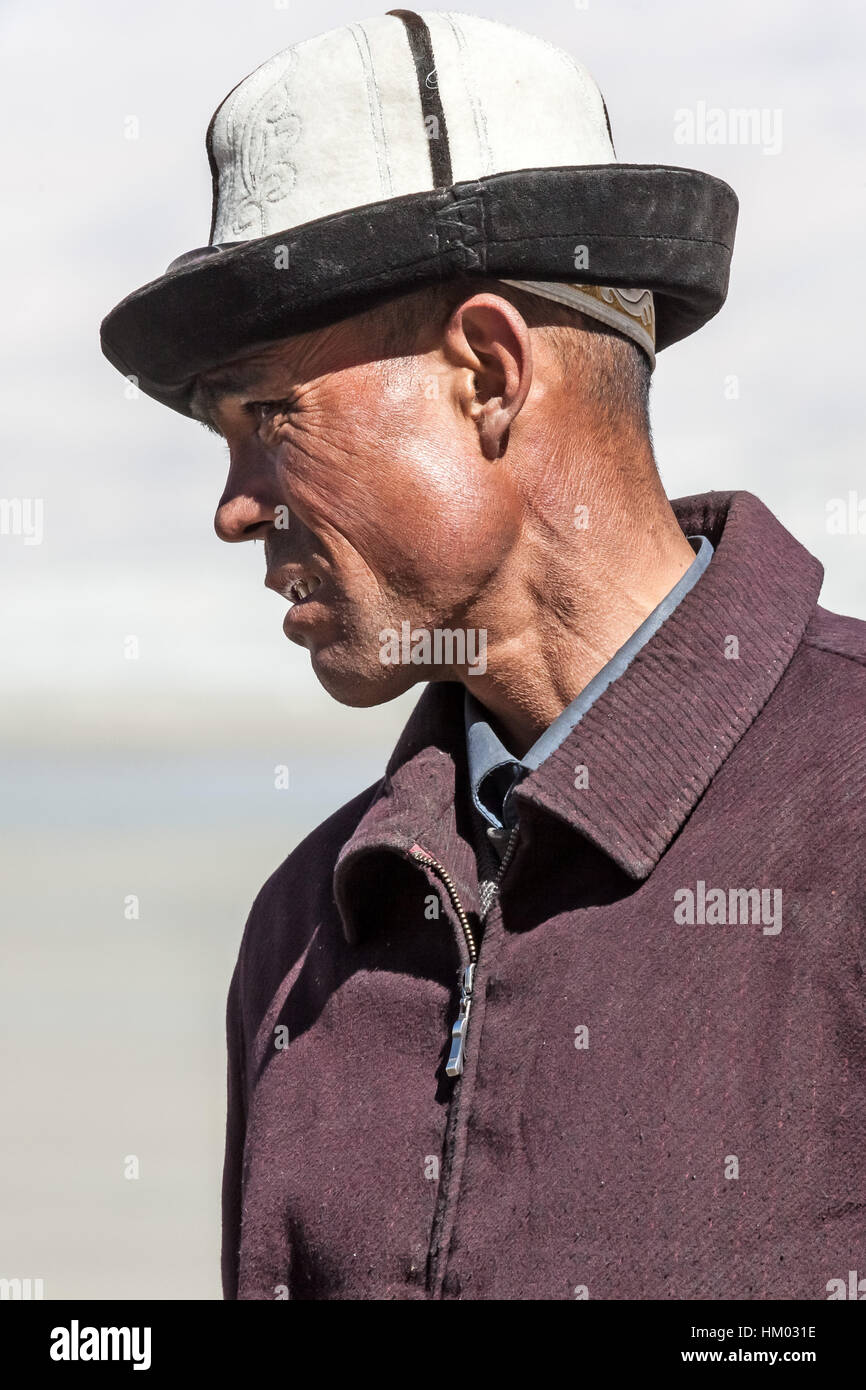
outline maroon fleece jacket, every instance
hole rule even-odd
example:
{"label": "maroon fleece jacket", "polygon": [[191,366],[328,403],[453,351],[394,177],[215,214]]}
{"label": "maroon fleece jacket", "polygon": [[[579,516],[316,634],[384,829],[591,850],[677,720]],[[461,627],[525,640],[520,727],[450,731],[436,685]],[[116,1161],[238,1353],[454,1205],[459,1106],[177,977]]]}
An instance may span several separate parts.
{"label": "maroon fleece jacket", "polygon": [[[772,1299],[825,1299],[866,1271],[866,995],[863,977],[866,743],[866,625],[816,607],[823,569],[753,495],[743,492],[692,497],[673,504],[684,533],[708,535],[716,551],[704,576],[561,746],[516,792],[520,831],[482,935],[460,685],[426,687],[380,781],[305,838],[260,890],[247,924],[228,996],[228,1117],[223,1192],[223,1286],[226,1299]],[[462,1076],[444,1072],[472,939],[477,959]]]}

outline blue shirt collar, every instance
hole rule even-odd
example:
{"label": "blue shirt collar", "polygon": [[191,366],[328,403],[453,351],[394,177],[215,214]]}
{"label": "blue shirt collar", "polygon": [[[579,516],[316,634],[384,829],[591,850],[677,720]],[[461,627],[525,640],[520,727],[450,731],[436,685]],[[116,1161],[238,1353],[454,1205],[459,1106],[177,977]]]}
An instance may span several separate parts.
{"label": "blue shirt collar", "polygon": [[688,537],[697,546],[695,559],[670,591],[603,668],[540,736],[521,760],[507,750],[489,724],[487,711],[467,689],[464,704],[469,773],[473,802],[485,821],[498,831],[515,823],[510,793],[523,776],[537,769],[564,740],[603,691],[620,676],[640,649],[649,641],[703,574],[713,556],[713,546],[705,536]]}

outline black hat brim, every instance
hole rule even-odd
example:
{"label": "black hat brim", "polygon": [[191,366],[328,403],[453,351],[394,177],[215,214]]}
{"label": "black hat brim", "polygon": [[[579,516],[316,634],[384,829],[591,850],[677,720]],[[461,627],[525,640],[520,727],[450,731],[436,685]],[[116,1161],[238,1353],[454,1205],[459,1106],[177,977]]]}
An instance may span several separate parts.
{"label": "black hat brim", "polygon": [[200,253],[124,298],[101,323],[101,348],[110,362],[154,399],[188,416],[194,378],[252,347],[331,323],[361,311],[378,300],[461,275],[559,281],[652,290],[655,298],[657,351],[696,331],[719,311],[726,297],[738,210],[737,194],[723,181],[700,171],[673,167],[618,164],[519,170],[394,198],[333,214],[268,236]]}

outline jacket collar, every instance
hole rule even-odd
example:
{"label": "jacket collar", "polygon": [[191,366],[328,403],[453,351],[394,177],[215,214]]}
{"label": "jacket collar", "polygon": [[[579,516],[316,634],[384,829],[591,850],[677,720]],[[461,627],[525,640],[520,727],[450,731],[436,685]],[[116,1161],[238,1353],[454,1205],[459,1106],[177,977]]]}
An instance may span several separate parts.
{"label": "jacket collar", "polygon": [[[634,880],[644,880],[679,830],[719,768],[759,714],[792,659],[814,609],[823,577],[822,567],[755,496],[747,492],[703,494],[671,502],[684,534],[706,534],[716,550],[705,574],[617,680],[605,690],[562,744],[515,792],[518,814],[527,804],[561,819],[607,854]],[[478,885],[470,824],[462,685],[432,683],[426,688],[396,746],[375,797],[338,857],[333,886],[348,940],[357,939],[357,897],[349,892],[348,871],[361,855],[386,848],[407,854],[419,842],[447,866],[467,907],[477,909]],[[587,768],[588,785],[576,789],[576,767]]]}
{"label": "jacket collar", "polygon": [[363,860],[380,851],[392,851],[408,858],[414,845],[421,848],[447,867],[463,906],[470,914],[478,912],[479,888],[470,816],[463,708],[463,685],[450,682],[429,684],[422,694],[390,758],[386,771],[358,825],[339,853],[334,872],[334,894],[347,940],[355,943],[364,932],[363,919],[377,908],[364,902],[364,879],[355,876]]}

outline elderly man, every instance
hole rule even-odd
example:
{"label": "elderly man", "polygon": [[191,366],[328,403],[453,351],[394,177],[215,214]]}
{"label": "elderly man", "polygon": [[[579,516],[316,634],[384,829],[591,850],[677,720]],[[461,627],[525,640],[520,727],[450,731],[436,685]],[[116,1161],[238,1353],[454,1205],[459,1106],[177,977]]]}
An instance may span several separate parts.
{"label": "elderly man", "polygon": [[817,607],[822,568],[750,493],[710,494],[669,503],[655,467],[646,402],[656,351],[700,328],[723,304],[737,212],[732,190],[699,171],[617,164],[602,96],[581,66],[540,40],[468,15],[398,11],[296,45],[248,76],[217,109],[207,136],[215,189],[211,241],[120,304],[102,325],[105,354],[152,396],[222,435],[231,461],[215,524],[225,541],[264,540],[268,585],[290,601],[283,628],[337,701],[369,707],[428,682],[380,782],[354,798],[293,851],[256,897],[230,987],[228,1128],[224,1175],[223,1279],[226,1298],[824,1299],[837,1296],[864,1253],[866,1041],[862,986],[865,627]]}

